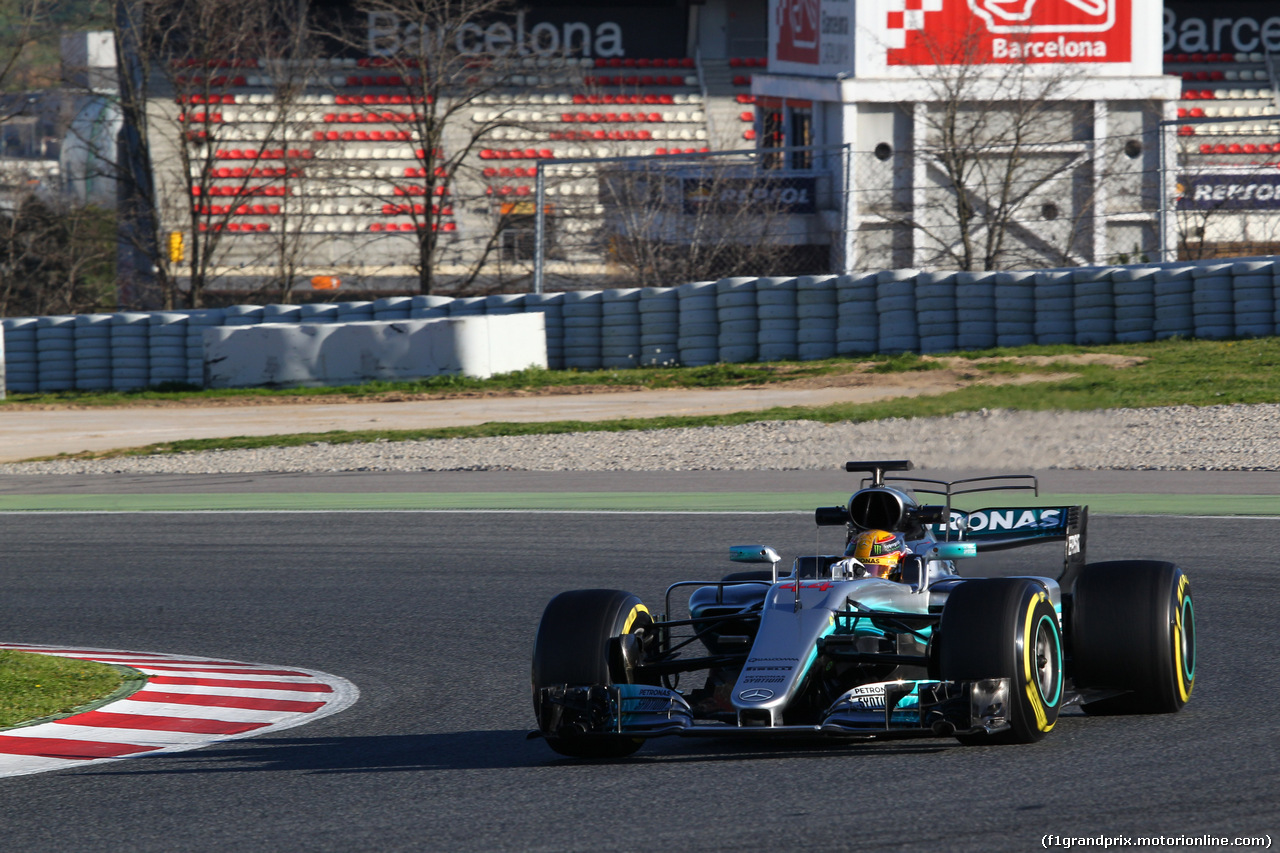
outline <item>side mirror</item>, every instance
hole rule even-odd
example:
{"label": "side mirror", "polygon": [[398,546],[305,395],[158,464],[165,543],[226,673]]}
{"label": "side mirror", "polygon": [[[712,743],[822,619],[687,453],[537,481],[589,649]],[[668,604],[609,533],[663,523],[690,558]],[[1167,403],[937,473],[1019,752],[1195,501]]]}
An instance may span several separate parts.
{"label": "side mirror", "polygon": [[780,559],[778,553],[769,547],[761,545],[741,545],[730,547],[730,560],[735,562],[776,564]]}
{"label": "side mirror", "polygon": [[977,556],[977,545],[973,542],[957,542],[937,542],[933,550],[938,559],[950,560],[973,557]]}

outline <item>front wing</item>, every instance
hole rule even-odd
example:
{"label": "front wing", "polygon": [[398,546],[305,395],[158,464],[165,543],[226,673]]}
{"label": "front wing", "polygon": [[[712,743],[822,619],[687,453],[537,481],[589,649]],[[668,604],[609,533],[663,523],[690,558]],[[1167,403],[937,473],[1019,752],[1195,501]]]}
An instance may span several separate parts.
{"label": "front wing", "polygon": [[542,734],[553,737],[625,736],[643,738],[666,736],[726,736],[749,737],[788,736],[823,736],[876,738],[934,736],[984,732],[995,733],[1008,728],[1007,715],[1012,679],[999,678],[973,681],[905,681],[863,685],[846,692],[827,709],[820,724],[760,726],[728,724],[695,719],[693,710],[681,694],[663,687],[639,685],[586,686],[556,685],[541,688],[539,729]]}

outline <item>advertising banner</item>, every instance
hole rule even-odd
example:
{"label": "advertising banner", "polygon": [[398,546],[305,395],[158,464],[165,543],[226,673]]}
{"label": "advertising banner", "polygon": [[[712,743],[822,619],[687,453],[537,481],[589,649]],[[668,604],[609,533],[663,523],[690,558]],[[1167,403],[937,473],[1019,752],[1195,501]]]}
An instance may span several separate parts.
{"label": "advertising banner", "polygon": [[891,0],[885,19],[886,61],[888,65],[931,65],[978,61],[986,63],[1128,63],[1131,57],[1131,0]]}
{"label": "advertising banner", "polygon": [[[454,47],[461,53],[494,56],[612,58],[665,58],[686,56],[687,21],[681,9],[674,7],[655,8],[622,4],[608,7],[540,5],[531,9],[521,8],[509,15],[495,14],[474,20],[453,32]],[[371,11],[349,25],[363,28],[369,56],[382,57],[417,48],[416,40],[435,38],[438,34],[422,31],[413,19],[388,10]]]}
{"label": "advertising banner", "polygon": [[770,68],[784,72],[830,76],[852,70],[856,30],[855,14],[858,7],[856,0],[770,0]]}
{"label": "advertising banner", "polygon": [[1038,66],[1074,66],[1087,75],[1160,75],[1160,58],[1150,34],[1159,26],[1163,8],[1158,0],[770,0],[770,71],[826,77],[908,77],[921,67],[965,64],[996,66],[1023,64]]}
{"label": "advertising banner", "polygon": [[1231,173],[1206,173],[1179,176],[1177,205],[1178,210],[1280,210],[1280,173],[1251,174]]}
{"label": "advertising banner", "polygon": [[816,179],[812,177],[762,178],[704,178],[691,177],[683,179],[684,213],[691,214],[710,208],[711,212],[726,213],[748,210],[774,213],[811,214],[816,212]]}
{"label": "advertising banner", "polygon": [[1235,0],[1227,4],[1207,4],[1199,0],[1168,0],[1163,9],[1163,53],[1253,53],[1280,52],[1280,5],[1273,0]]}

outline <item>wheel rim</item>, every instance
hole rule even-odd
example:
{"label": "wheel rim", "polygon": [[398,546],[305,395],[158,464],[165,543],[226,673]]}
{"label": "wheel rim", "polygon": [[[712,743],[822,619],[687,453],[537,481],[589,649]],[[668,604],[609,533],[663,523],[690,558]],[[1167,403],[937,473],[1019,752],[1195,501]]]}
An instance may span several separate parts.
{"label": "wheel rim", "polygon": [[1041,617],[1037,625],[1034,650],[1037,687],[1046,705],[1052,707],[1057,705],[1061,691],[1061,648],[1057,628],[1051,617],[1046,615]]}

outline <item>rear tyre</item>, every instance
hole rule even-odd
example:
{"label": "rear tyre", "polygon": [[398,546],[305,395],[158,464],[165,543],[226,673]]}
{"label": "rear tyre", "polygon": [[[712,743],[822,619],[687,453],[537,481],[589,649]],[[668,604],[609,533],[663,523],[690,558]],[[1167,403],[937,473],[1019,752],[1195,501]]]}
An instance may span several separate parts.
{"label": "rear tyre", "polygon": [[1188,577],[1174,563],[1136,560],[1086,564],[1075,582],[1071,620],[1072,676],[1076,687],[1129,691],[1121,695],[1082,706],[1086,713],[1176,713],[1189,699],[1194,687],[1196,659],[1194,610]]}
{"label": "rear tyre", "polygon": [[[540,689],[553,685],[604,686],[630,682],[615,639],[628,634],[642,634],[652,623],[651,616],[638,597],[620,590],[589,589],[565,592],[552,599],[545,609],[536,637],[532,663],[532,681],[534,710],[540,723],[545,718],[540,700]],[[544,732],[550,748],[563,755],[586,758],[616,758],[633,754],[643,743],[643,739],[617,735],[599,734],[567,736],[562,732]]]}
{"label": "rear tyre", "polygon": [[951,591],[942,613],[936,642],[938,675],[944,680],[965,681],[995,678],[1012,678],[1007,714],[1010,729],[995,734],[957,735],[958,740],[965,744],[1028,743],[1040,740],[1056,723],[1063,695],[1063,658],[1061,633],[1055,611],[1044,589],[1034,581],[1012,578],[968,580]]}

